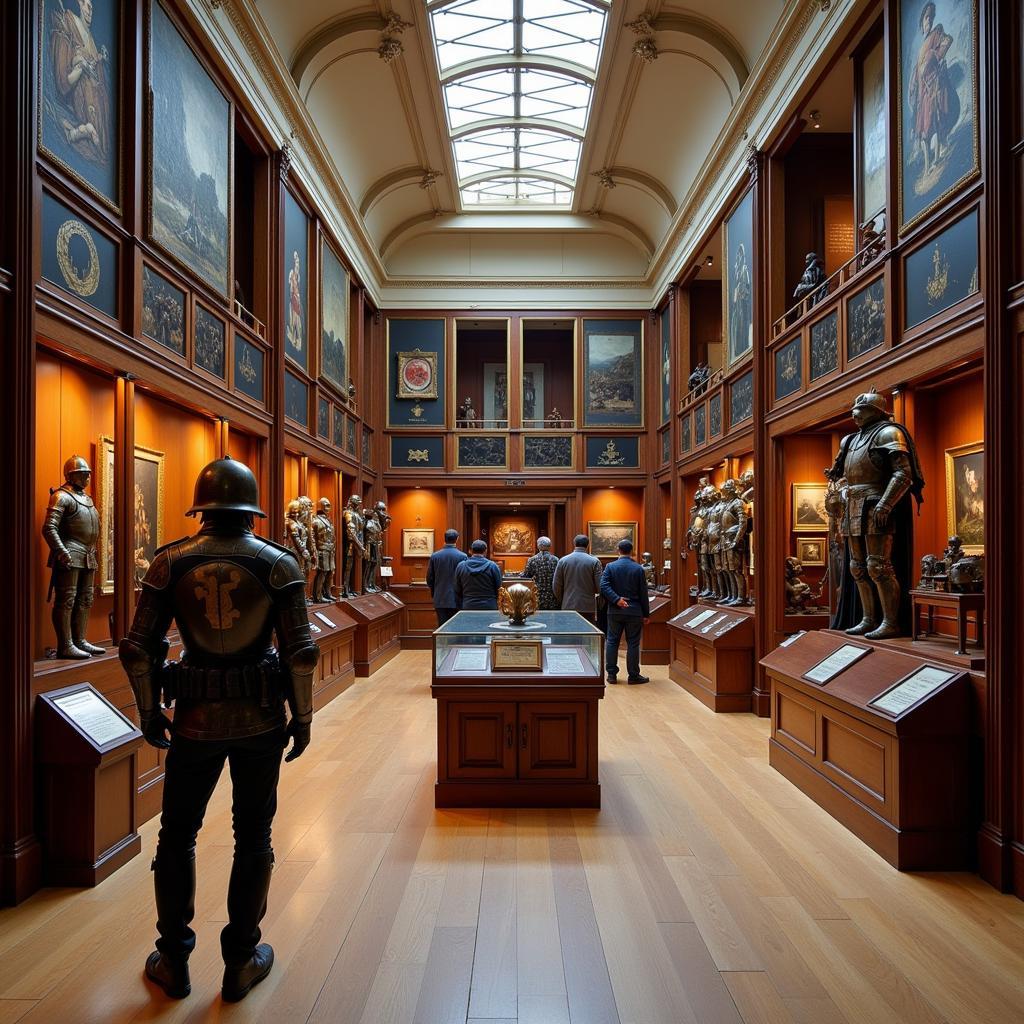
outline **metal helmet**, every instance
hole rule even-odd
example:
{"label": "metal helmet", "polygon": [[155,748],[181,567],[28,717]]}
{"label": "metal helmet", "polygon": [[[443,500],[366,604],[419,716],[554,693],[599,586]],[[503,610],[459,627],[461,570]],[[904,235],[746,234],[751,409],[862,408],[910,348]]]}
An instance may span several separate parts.
{"label": "metal helmet", "polygon": [[328,513],[332,510],[332,505],[329,499],[325,497],[321,497],[318,502],[318,510],[322,513]]}
{"label": "metal helmet", "polygon": [[303,511],[303,507],[300,499],[292,499],[288,504],[286,514],[289,518],[297,518],[301,516]]}
{"label": "metal helmet", "polygon": [[208,511],[233,511],[250,513],[265,519],[265,513],[259,508],[258,484],[252,471],[243,463],[226,456],[209,463],[201,472],[196,482],[193,505],[185,515],[192,516]]}
{"label": "metal helmet", "polygon": [[886,399],[880,394],[873,390],[858,395],[854,403],[853,409],[870,408],[876,409],[888,417],[889,414]]}
{"label": "metal helmet", "polygon": [[65,479],[69,479],[72,474],[81,472],[90,473],[92,472],[90,465],[84,457],[78,455],[74,455],[66,460],[63,469]]}

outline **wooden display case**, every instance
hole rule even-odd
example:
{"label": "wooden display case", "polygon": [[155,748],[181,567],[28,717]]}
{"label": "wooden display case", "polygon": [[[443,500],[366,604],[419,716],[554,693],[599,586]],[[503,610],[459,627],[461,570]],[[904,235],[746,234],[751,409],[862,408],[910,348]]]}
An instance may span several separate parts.
{"label": "wooden display case", "polygon": [[313,682],[313,705],[315,711],[319,710],[350,686],[355,678],[355,645],[357,629],[356,621],[341,606],[331,605],[309,607],[308,615],[313,636],[320,649],[320,656]]}
{"label": "wooden display case", "polygon": [[338,602],[338,607],[344,610],[356,622],[355,643],[355,676],[360,677],[369,677],[400,651],[401,615],[404,605],[396,595],[390,591],[373,594],[365,594]]}
{"label": "wooden display case", "polygon": [[672,606],[671,598],[669,594],[651,592],[649,596],[650,612],[650,619],[643,632],[641,654],[641,663],[664,665],[671,662],[671,650],[668,624]]}
{"label": "wooden display case", "polygon": [[751,710],[754,660],[754,619],[751,609],[707,607],[697,604],[686,609],[667,622],[671,644],[670,676],[673,680],[715,712],[747,712]]}
{"label": "wooden display case", "polygon": [[971,721],[971,690],[966,672],[954,666],[933,664],[921,658],[829,631],[799,634],[761,660],[771,683],[770,764],[891,864],[903,870],[960,870],[972,865],[974,840],[970,812],[969,734]]}

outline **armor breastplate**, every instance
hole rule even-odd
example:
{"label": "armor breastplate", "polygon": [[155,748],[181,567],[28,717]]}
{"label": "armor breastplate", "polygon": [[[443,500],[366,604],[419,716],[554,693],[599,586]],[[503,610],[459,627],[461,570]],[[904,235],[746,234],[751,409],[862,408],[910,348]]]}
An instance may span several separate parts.
{"label": "armor breastplate", "polygon": [[348,510],[344,513],[344,519],[346,530],[346,535],[350,542],[354,534],[357,539],[362,543],[364,532],[364,521],[362,516],[355,512]]}
{"label": "armor breastplate", "polygon": [[334,531],[333,526],[329,520],[318,516],[316,520],[316,536],[317,546],[320,551],[334,550]]}
{"label": "armor breastplate", "polygon": [[378,524],[372,521],[368,521],[365,526],[364,533],[365,543],[367,546],[379,544],[381,539],[381,530]]}
{"label": "armor breastplate", "polygon": [[80,494],[63,485],[60,489],[75,503],[73,505],[66,501],[61,502],[64,511],[60,526],[60,535],[66,546],[76,541],[84,550],[91,550],[95,548],[98,540],[100,525],[98,512],[91,498],[86,494]]}
{"label": "armor breastplate", "polygon": [[723,535],[730,535],[737,531],[739,523],[737,511],[734,503],[730,503],[723,510],[721,522],[721,527]]}
{"label": "armor breastplate", "polygon": [[878,464],[878,460],[872,457],[872,445],[876,431],[871,430],[858,434],[851,442],[844,461],[843,470],[849,485],[853,487],[868,487],[882,493],[888,481],[883,467]]}
{"label": "armor breastplate", "polygon": [[717,545],[720,541],[722,529],[722,514],[721,510],[716,508],[712,513],[708,521],[706,534],[708,540],[711,545]]}

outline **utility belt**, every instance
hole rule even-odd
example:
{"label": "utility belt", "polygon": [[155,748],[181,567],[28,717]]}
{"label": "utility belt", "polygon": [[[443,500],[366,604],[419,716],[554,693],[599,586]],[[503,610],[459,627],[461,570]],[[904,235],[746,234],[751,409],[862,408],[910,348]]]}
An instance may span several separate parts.
{"label": "utility belt", "polygon": [[286,694],[287,677],[276,657],[263,659],[260,663],[225,667],[209,667],[190,665],[186,662],[174,661],[165,664],[159,674],[165,702],[180,699],[215,701],[243,699],[258,699],[262,708],[271,708],[279,704]]}

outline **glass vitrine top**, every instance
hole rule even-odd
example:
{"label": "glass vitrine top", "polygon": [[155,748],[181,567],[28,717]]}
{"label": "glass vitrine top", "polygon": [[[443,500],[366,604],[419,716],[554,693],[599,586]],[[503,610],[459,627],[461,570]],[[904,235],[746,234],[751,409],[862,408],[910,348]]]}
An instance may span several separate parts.
{"label": "glass vitrine top", "polygon": [[524,626],[509,626],[507,616],[495,611],[460,611],[435,631],[435,635],[447,637],[471,635],[478,636],[482,634],[499,636],[518,635],[559,636],[589,634],[601,635],[599,630],[575,611],[561,610],[540,611],[528,617]]}

